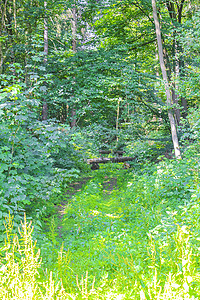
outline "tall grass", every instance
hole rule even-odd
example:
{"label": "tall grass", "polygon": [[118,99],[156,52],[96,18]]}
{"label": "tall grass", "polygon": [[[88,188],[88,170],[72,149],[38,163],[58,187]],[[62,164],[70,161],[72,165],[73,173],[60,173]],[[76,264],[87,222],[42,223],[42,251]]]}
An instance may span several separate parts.
{"label": "tall grass", "polygon": [[194,244],[194,237],[190,229],[185,226],[181,226],[177,225],[177,230],[173,234],[169,235],[166,243],[159,245],[149,234],[149,239],[147,251],[148,255],[145,259],[144,269],[138,268],[132,255],[123,256],[110,254],[110,259],[116,267],[115,277],[110,280],[105,277],[95,284],[95,277],[91,285],[87,270],[85,275],[80,276],[76,275],[76,287],[70,278],[64,278],[65,282],[63,285],[63,280],[65,271],[69,266],[69,253],[64,253],[62,248],[58,254],[57,265],[60,272],[50,270],[46,269],[40,256],[40,251],[32,238],[33,226],[27,221],[25,216],[18,235],[12,234],[13,218],[9,216],[5,223],[6,233],[6,237],[4,245],[0,251],[0,299],[73,299],[116,299],[165,300],[174,299],[178,300],[195,299],[200,299],[200,289],[199,258],[198,253],[192,250],[192,241]]}
{"label": "tall grass", "polygon": [[57,230],[57,222],[62,222],[53,217],[49,221],[48,243],[39,238],[38,243],[34,242],[33,225],[26,221],[26,215],[17,235],[13,233],[13,217],[9,216],[5,221],[5,230],[6,236],[4,244],[0,251],[0,299],[62,299],[127,300],[131,299],[146,300],[191,300],[200,299],[200,237],[199,163],[198,159],[188,158],[179,162],[162,162],[155,166],[150,167],[139,174],[130,174],[125,177],[124,170],[112,170],[107,166],[95,173],[96,175],[82,190],[71,198],[66,206],[62,226],[62,246],[59,246],[59,236]]}
{"label": "tall grass", "polygon": [[28,224],[26,220],[26,215],[24,218],[24,222],[19,230],[19,235],[12,233],[13,225],[13,217],[9,216],[5,221],[6,237],[4,245],[0,250],[0,261],[1,265],[0,272],[0,299],[14,299],[18,300],[27,299],[68,299],[68,296],[65,292],[62,286],[62,282],[60,281],[56,283],[53,279],[52,272],[46,271],[46,278],[40,275],[43,269],[42,262],[40,255],[40,250],[36,248],[36,242],[33,242],[32,236],[33,228],[30,223]]}

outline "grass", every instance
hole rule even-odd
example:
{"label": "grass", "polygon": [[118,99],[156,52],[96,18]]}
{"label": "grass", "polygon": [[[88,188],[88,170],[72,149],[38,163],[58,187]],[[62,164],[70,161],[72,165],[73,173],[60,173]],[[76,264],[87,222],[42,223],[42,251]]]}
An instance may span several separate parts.
{"label": "grass", "polygon": [[25,220],[18,236],[12,234],[12,218],[7,219],[6,224],[7,239],[4,246],[1,250],[0,289],[0,299],[115,299],[119,300],[128,299],[152,300],[157,299],[200,299],[200,265],[199,260],[200,238],[199,234],[200,230],[199,217],[200,208],[199,193],[198,159],[188,158],[180,162],[172,161],[164,161],[149,167],[139,173],[127,172],[112,165],[108,165],[93,173],[93,178],[86,183],[79,192],[71,196],[65,206],[61,225],[61,219],[55,216],[50,219],[49,223],[48,239],[44,234],[38,238],[38,246],[33,241],[33,227]]}

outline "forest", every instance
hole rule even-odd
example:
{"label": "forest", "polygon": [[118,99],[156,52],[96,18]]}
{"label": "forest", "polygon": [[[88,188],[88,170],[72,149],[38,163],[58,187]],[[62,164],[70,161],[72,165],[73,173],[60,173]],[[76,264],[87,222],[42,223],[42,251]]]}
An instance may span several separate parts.
{"label": "forest", "polygon": [[0,299],[27,300],[51,299],[120,300],[193,300],[200,299],[200,153],[200,9],[198,0],[11,0],[0,0]]}

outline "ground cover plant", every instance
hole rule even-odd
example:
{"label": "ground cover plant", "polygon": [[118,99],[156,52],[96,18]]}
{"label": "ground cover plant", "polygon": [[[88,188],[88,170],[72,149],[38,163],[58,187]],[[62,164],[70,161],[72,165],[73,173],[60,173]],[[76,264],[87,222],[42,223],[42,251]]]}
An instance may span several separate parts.
{"label": "ground cover plant", "polygon": [[[7,224],[7,241],[1,251],[1,266],[2,286],[1,291],[3,299],[11,299],[15,294],[17,300],[23,295],[29,299],[101,299],[198,299],[200,282],[199,265],[199,185],[198,172],[199,156],[181,161],[172,161],[164,160],[137,173],[127,173],[122,167],[106,166],[95,172],[95,176],[90,179],[77,193],[71,196],[64,208],[62,219],[55,216],[49,223],[48,239],[44,240],[35,247],[31,237],[32,231],[26,220],[19,239],[10,235],[11,219]],[[30,280],[29,274],[34,274],[35,281]],[[27,288],[31,283],[30,294],[26,294]],[[39,259],[38,247],[40,247],[42,260]],[[58,228],[57,222],[61,225],[62,220],[62,228]],[[180,175],[182,169],[185,176]],[[21,286],[17,285],[20,280]]]}

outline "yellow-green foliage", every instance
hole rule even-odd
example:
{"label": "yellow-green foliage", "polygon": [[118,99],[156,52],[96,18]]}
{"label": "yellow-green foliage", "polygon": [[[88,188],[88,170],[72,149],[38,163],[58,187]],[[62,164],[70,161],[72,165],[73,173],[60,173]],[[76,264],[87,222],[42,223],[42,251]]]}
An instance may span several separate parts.
{"label": "yellow-green foliage", "polygon": [[[151,236],[149,236],[148,257],[146,258],[149,270],[147,274],[138,271],[132,256],[128,257],[120,257],[118,262],[122,267],[120,272],[116,276],[112,283],[108,281],[108,278],[102,278],[99,287],[95,289],[95,278],[93,278],[93,283],[89,285],[88,272],[80,278],[76,275],[76,287],[73,293],[67,293],[63,287],[61,280],[54,281],[52,271],[45,270],[46,279],[39,274],[44,269],[40,255],[40,251],[36,249],[36,243],[33,242],[32,237],[33,228],[30,223],[28,224],[25,216],[23,225],[19,232],[19,238],[16,234],[12,236],[12,218],[10,217],[5,224],[7,236],[4,246],[1,250],[0,287],[0,299],[14,299],[18,300],[25,299],[115,299],[130,299],[151,300],[158,299],[162,300],[175,299],[173,300],[199,299],[200,293],[199,294],[200,275],[197,269],[197,258],[192,252],[192,248],[190,242],[191,234],[186,226],[177,226],[177,230],[173,237],[174,242],[174,247],[171,248],[171,243],[160,246],[156,251],[156,245]],[[67,267],[63,262],[68,265],[69,261],[65,259],[61,250],[58,259],[58,265],[64,269]],[[172,257],[168,260],[165,260],[164,251],[170,251]],[[163,267],[167,271],[166,275],[161,273]],[[114,256],[110,253],[110,258],[114,260]],[[158,262],[157,255],[157,251],[160,253]],[[166,282],[162,282],[164,277]]]}
{"label": "yellow-green foliage", "polygon": [[36,249],[36,243],[32,239],[33,228],[30,223],[28,224],[25,217],[20,229],[19,230],[19,236],[16,234],[12,235],[13,217],[8,217],[5,224],[7,237],[5,241],[4,247],[0,249],[1,258],[0,263],[1,263],[0,274],[0,299],[14,299],[18,300],[27,299],[69,299],[62,286],[62,282],[55,283],[52,276],[52,272],[46,271],[46,280],[41,281],[39,272],[42,270],[42,263],[39,249]]}
{"label": "yellow-green foliage", "polygon": [[145,300],[191,300],[200,299],[200,287],[199,232],[200,228],[199,219],[200,208],[199,193],[199,178],[195,168],[196,161],[190,163],[186,169],[183,161],[175,163],[175,169],[172,164],[161,164],[137,177],[131,173],[125,176],[124,170],[109,170],[109,166],[97,171],[95,178],[89,181],[85,187],[68,201],[63,218],[62,229],[62,246],[59,250],[59,237],[56,231],[56,217],[50,218],[48,239],[52,242],[40,241],[41,255],[39,248],[33,240],[33,227],[27,222],[25,218],[18,235],[12,233],[13,221],[12,217],[7,218],[5,224],[7,238],[4,245],[0,250],[0,299],[53,299],[126,300],[132,299]]}

